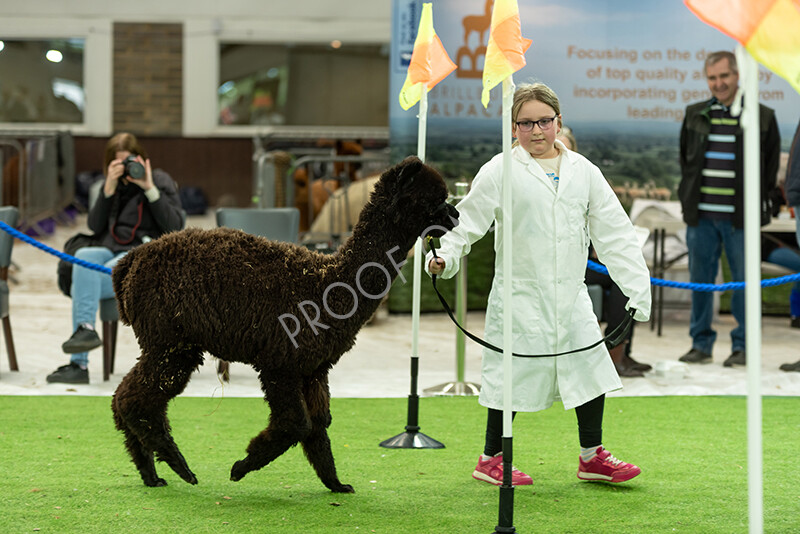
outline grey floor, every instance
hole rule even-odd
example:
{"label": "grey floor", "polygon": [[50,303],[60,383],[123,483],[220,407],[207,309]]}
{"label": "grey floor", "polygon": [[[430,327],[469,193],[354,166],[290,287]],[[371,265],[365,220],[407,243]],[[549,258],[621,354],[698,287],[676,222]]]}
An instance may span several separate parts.
{"label": "grey floor", "polygon": [[[102,382],[102,356],[100,348],[90,354],[90,385],[46,384],[45,376],[69,360],[59,347],[71,335],[71,301],[59,293],[56,283],[57,258],[18,240],[14,245],[11,290],[11,320],[20,371],[10,372],[4,345],[0,345],[0,395],[110,395],[138,355],[137,343],[130,328],[120,325],[115,372],[107,382]],[[745,395],[747,391],[747,372],[744,368],[729,369],[721,365],[730,352],[729,332],[735,323],[730,315],[721,315],[715,326],[719,334],[712,364],[690,366],[677,362],[677,358],[690,348],[687,310],[667,311],[662,337],[646,325],[638,325],[634,341],[634,357],[656,367],[643,378],[623,378],[623,389],[611,395],[618,396],[707,395]],[[360,331],[354,347],[330,373],[331,392],[334,397],[406,397],[410,389],[411,316],[383,313]],[[761,390],[764,395],[800,396],[800,374],[778,371],[779,364],[800,360],[800,329],[790,329],[788,317],[764,317],[763,322],[761,360]],[[423,315],[419,337],[420,357],[419,394],[433,394],[442,390],[441,385],[456,381],[455,328],[444,313]],[[217,376],[212,358],[208,357],[187,388],[185,395],[217,397],[260,397],[261,393],[255,373],[249,366],[232,364],[230,383],[222,383]],[[85,228],[85,217],[78,216],[73,225],[60,224],[53,235],[38,239],[49,247],[60,248],[67,237]],[[480,347],[467,341],[465,382],[480,383]],[[480,335],[483,330],[483,313],[469,313],[467,327]],[[214,227],[213,214],[201,217],[189,217],[188,226]]]}

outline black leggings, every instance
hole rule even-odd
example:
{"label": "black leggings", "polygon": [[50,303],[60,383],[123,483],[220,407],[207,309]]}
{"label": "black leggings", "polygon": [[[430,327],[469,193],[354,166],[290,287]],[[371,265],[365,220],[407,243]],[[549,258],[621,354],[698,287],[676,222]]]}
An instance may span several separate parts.
{"label": "black leggings", "polygon": [[[580,446],[584,448],[596,447],[602,444],[602,426],[605,394],[604,394],[582,405],[575,408],[578,424]],[[502,410],[488,408],[484,453],[488,456],[493,456],[502,450]],[[512,421],[516,415],[516,412],[512,412]]]}

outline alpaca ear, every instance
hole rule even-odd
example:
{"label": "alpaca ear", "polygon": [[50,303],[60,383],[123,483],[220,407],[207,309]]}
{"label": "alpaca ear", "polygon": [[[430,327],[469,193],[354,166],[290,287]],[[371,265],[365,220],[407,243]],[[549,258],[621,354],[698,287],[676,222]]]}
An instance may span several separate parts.
{"label": "alpaca ear", "polygon": [[413,184],[414,180],[420,173],[424,166],[421,160],[415,156],[409,156],[401,162],[401,167],[397,177],[397,184],[400,191],[406,190]]}

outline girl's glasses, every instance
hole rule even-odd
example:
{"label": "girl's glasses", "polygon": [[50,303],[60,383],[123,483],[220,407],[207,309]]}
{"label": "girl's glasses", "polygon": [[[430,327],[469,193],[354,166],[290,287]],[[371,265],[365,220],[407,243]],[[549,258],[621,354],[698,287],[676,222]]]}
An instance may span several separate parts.
{"label": "girl's glasses", "polygon": [[515,123],[519,130],[523,132],[529,132],[533,130],[534,126],[538,124],[539,128],[543,131],[550,130],[553,126],[555,120],[557,119],[558,115],[557,115],[552,118],[544,118],[537,121],[519,121]]}

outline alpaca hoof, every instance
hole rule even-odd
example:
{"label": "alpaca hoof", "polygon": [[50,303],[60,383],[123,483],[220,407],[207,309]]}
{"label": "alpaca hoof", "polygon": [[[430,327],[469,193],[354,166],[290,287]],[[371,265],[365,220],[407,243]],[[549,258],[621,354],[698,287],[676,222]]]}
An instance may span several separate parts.
{"label": "alpaca hoof", "polygon": [[354,490],[352,486],[348,484],[341,484],[337,486],[332,488],[331,487],[331,491],[339,493],[354,493]]}
{"label": "alpaca hoof", "polygon": [[160,478],[156,478],[151,480],[146,480],[145,479],[144,484],[149,487],[162,487],[167,486],[167,482],[164,479]]}
{"label": "alpaca hoof", "polygon": [[235,482],[240,480],[250,471],[246,468],[245,461],[241,460],[234,463],[231,470],[230,480]]}

